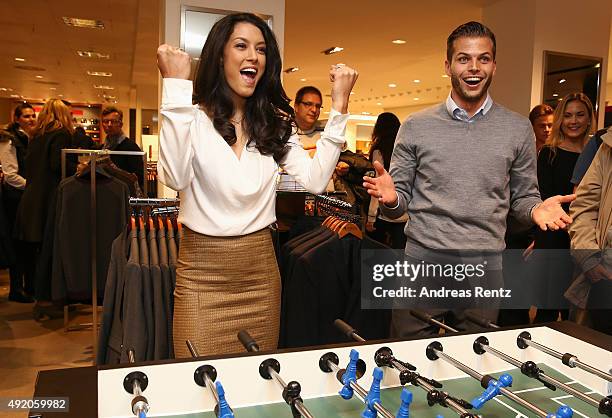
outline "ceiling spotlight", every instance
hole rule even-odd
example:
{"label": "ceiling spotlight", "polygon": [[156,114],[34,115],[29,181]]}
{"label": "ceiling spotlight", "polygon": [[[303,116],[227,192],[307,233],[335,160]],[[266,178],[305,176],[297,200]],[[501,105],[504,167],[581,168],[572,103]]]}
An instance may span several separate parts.
{"label": "ceiling spotlight", "polygon": [[377,102],[376,105],[381,106],[382,106],[382,103],[381,102]]}
{"label": "ceiling spotlight", "polygon": [[563,78],[559,80],[559,84],[565,83],[567,80],[564,78]]}
{"label": "ceiling spotlight", "polygon": [[300,81],[304,82],[308,80],[306,78],[302,78],[301,77]]}
{"label": "ceiling spotlight", "polygon": [[394,83],[390,83],[389,85],[388,83],[388,87],[392,88],[396,88],[397,86],[398,85]]}
{"label": "ceiling spotlight", "polygon": [[93,51],[83,51],[77,50],[76,52],[79,56],[83,57],[92,58],[104,59],[108,59],[110,58],[110,54],[105,54]]}
{"label": "ceiling spotlight", "polygon": [[552,95],[553,97],[557,97],[560,95],[557,93],[553,93]]}
{"label": "ceiling spotlight", "polygon": [[21,97],[17,94],[11,94],[10,97],[14,98],[18,98]]}
{"label": "ceiling spotlight", "polygon": [[362,115],[369,115],[372,113],[368,112],[361,112]]}
{"label": "ceiling spotlight", "polygon": [[421,100],[417,97],[413,98],[414,101],[418,101]]}
{"label": "ceiling spotlight", "polygon": [[114,90],[114,87],[105,85],[94,85],[93,87],[97,89]]}
{"label": "ceiling spotlight", "polygon": [[85,28],[104,29],[104,23],[100,20],[87,19],[67,17],[62,17],[63,22],[67,25],[72,27]]}
{"label": "ceiling spotlight", "polygon": [[344,50],[344,48],[335,46],[322,51],[323,54],[328,55],[334,54],[340,52]]}
{"label": "ceiling spotlight", "polygon": [[112,76],[112,73],[108,72],[100,71],[89,71],[88,69],[87,74],[91,76],[110,77]]}
{"label": "ceiling spotlight", "polygon": [[413,82],[415,83],[419,83],[422,81],[418,79],[414,79]]}
{"label": "ceiling spotlight", "polygon": [[57,90],[57,88],[55,87],[51,87],[48,89],[53,90]]}
{"label": "ceiling spotlight", "polygon": [[352,91],[351,90],[350,95],[354,95],[356,93]]}
{"label": "ceiling spotlight", "polygon": [[283,71],[286,73],[291,73],[299,71],[299,67],[290,67],[286,69]]}
{"label": "ceiling spotlight", "polygon": [[406,42],[405,40],[401,39],[396,39],[391,41],[393,42],[391,43],[396,44],[405,44]]}
{"label": "ceiling spotlight", "polygon": [[24,58],[16,57],[15,56],[14,60],[20,62],[25,62],[26,60]]}
{"label": "ceiling spotlight", "polygon": [[444,75],[443,73],[442,78],[449,78],[449,76],[445,74]]}
{"label": "ceiling spotlight", "polygon": [[39,79],[42,79],[44,77],[41,75],[36,75],[35,77]]}

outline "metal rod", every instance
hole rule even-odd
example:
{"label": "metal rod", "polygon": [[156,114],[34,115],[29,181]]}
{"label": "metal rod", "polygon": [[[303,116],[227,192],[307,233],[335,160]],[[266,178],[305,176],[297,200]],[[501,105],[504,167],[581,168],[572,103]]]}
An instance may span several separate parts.
{"label": "metal rod", "polygon": [[500,358],[520,369],[523,363],[520,361],[502,352],[491,347],[486,344],[480,344],[480,346],[483,350],[492,354],[499,358]]}
{"label": "metal rod", "polygon": [[523,338],[523,340],[526,344],[546,353],[550,355],[559,359],[560,359],[564,358],[562,354],[556,351],[531,340]]}
{"label": "metal rod", "polygon": [[[551,384],[572,395],[598,408],[600,403],[594,399],[571,387],[541,372],[538,375],[538,379],[544,382]],[[485,344],[481,344],[481,347],[486,351],[514,365],[520,369],[523,363]]]}
{"label": "metal rod", "polygon": [[483,375],[471,368],[443,352],[434,349],[435,353],[438,357],[442,358],[460,370],[477,380],[482,381]]}
{"label": "metal rod", "polygon": [[[580,361],[577,357],[573,356],[569,361],[568,367],[577,367],[588,372],[596,375],[612,383],[612,375]],[[563,360],[564,355],[552,349],[527,338],[522,338],[522,341],[526,344],[558,359]]]}
{"label": "metal rod", "polygon": [[[365,402],[368,392],[357,383],[355,382],[350,382],[350,386],[361,400]],[[395,416],[391,413],[383,406],[379,403],[375,403],[374,406],[377,412],[378,412],[386,418],[395,418]],[[334,363],[328,360],[328,364],[335,374],[340,370],[340,367]]]}
{"label": "metal rod", "polygon": [[612,382],[612,374],[606,373],[587,364],[583,363],[577,359],[574,362],[576,366],[586,371],[596,375],[610,382]]}
{"label": "metal rod", "polygon": [[314,418],[314,417],[308,410],[301,401],[297,400],[296,400],[294,404],[295,407],[302,416],[308,418]]}
{"label": "metal rod", "polygon": [[[315,418],[307,409],[300,400],[295,400],[294,405],[299,412],[306,418]],[[274,378],[284,391],[287,386],[282,378],[272,367],[268,367],[268,371],[270,375]]]}
{"label": "metal rod", "polygon": [[93,313],[92,324],[97,324],[92,326],[93,342],[93,353],[97,353],[98,331],[97,326],[98,322],[97,301],[97,212],[96,183],[96,159],[92,159],[90,163],[92,165],[90,179],[90,219],[91,225],[90,223],[91,255],[91,269],[92,291],[92,307]]}
{"label": "metal rod", "polygon": [[[446,402],[451,409],[455,412],[461,416],[463,416],[466,414],[470,414],[468,411],[452,399],[446,399]],[[419,376],[416,380],[417,380],[418,385],[428,392],[435,389],[437,389]],[[401,372],[404,371],[409,371],[409,369],[395,359],[395,358],[391,360],[391,362],[394,368]]]}
{"label": "metal rod", "polygon": [[[500,391],[503,395],[522,406],[536,413],[539,417],[546,418],[549,414],[536,406],[521,398],[508,389],[501,387]],[[482,379],[482,375],[474,370],[452,358],[441,351],[434,349],[435,354],[439,357],[450,363],[456,367],[472,377],[480,381]]]}
{"label": "metal rod", "polygon": [[214,383],[207,373],[203,373],[206,385],[211,391],[217,405],[219,404],[219,397],[215,386]]}

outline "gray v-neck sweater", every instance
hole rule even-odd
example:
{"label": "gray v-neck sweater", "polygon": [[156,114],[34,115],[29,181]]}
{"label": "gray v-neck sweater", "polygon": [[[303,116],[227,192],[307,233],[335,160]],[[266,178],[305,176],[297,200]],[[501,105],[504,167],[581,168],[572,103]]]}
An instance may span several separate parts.
{"label": "gray v-neck sweater", "polygon": [[399,195],[399,206],[393,210],[381,205],[381,209],[385,216],[397,218],[407,211],[410,218],[404,230],[408,238],[406,253],[414,257],[427,260],[434,250],[473,250],[498,252],[505,248],[506,218],[509,212],[522,223],[531,223],[531,209],[541,201],[537,184],[536,153],[534,133],[528,119],[495,103],[486,114],[473,121],[465,122],[452,118],[444,103],[411,115],[400,127],[389,169]]}

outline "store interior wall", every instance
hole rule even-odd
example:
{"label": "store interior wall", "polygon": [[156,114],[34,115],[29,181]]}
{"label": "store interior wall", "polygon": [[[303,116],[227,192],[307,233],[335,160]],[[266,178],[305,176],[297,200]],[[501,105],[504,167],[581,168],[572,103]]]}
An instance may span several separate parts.
{"label": "store interior wall", "polygon": [[[600,0],[586,0],[578,4],[570,0],[501,0],[483,8],[483,20],[496,34],[498,50],[497,59],[497,72],[490,92],[495,100],[507,107],[526,116],[532,107],[542,102],[544,67],[544,51],[550,51],[596,57],[602,58],[602,78],[599,103],[600,109],[605,109],[610,36],[611,12],[610,6]],[[604,111],[599,113],[599,126],[603,124]]]}

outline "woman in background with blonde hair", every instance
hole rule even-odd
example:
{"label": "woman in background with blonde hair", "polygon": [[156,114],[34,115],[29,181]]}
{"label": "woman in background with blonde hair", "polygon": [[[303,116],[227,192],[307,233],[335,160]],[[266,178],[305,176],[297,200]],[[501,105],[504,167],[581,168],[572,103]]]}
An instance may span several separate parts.
{"label": "woman in background with blonde hair", "polygon": [[[588,97],[582,93],[571,93],[564,97],[555,110],[551,134],[538,156],[538,164],[537,168],[539,188],[542,199],[561,194],[565,195],[572,194],[574,186],[571,179],[576,162],[595,126],[593,107]],[[570,245],[570,238],[567,230],[547,231],[537,230],[534,249],[556,250],[542,254],[540,276],[544,285],[542,295],[548,296],[548,307],[543,309],[538,309],[535,322],[543,322],[556,321],[560,312],[562,319],[568,319],[569,309],[559,309],[564,293],[572,279],[574,267],[569,251]],[[569,204],[563,204],[565,211],[569,212]]]}
{"label": "woman in background with blonde hair", "polygon": [[[26,187],[18,209],[16,221],[16,233],[18,239],[37,244],[43,247],[52,243],[52,228],[46,227],[49,209],[54,207],[56,191],[61,179],[61,150],[71,146],[74,129],[70,109],[60,99],[49,99],[45,104],[38,117],[26,158]],[[42,261],[37,263],[35,286],[35,298],[37,302],[34,312],[41,312],[45,305],[50,306],[50,276]],[[67,160],[67,173],[74,173],[75,168],[73,163]]]}

